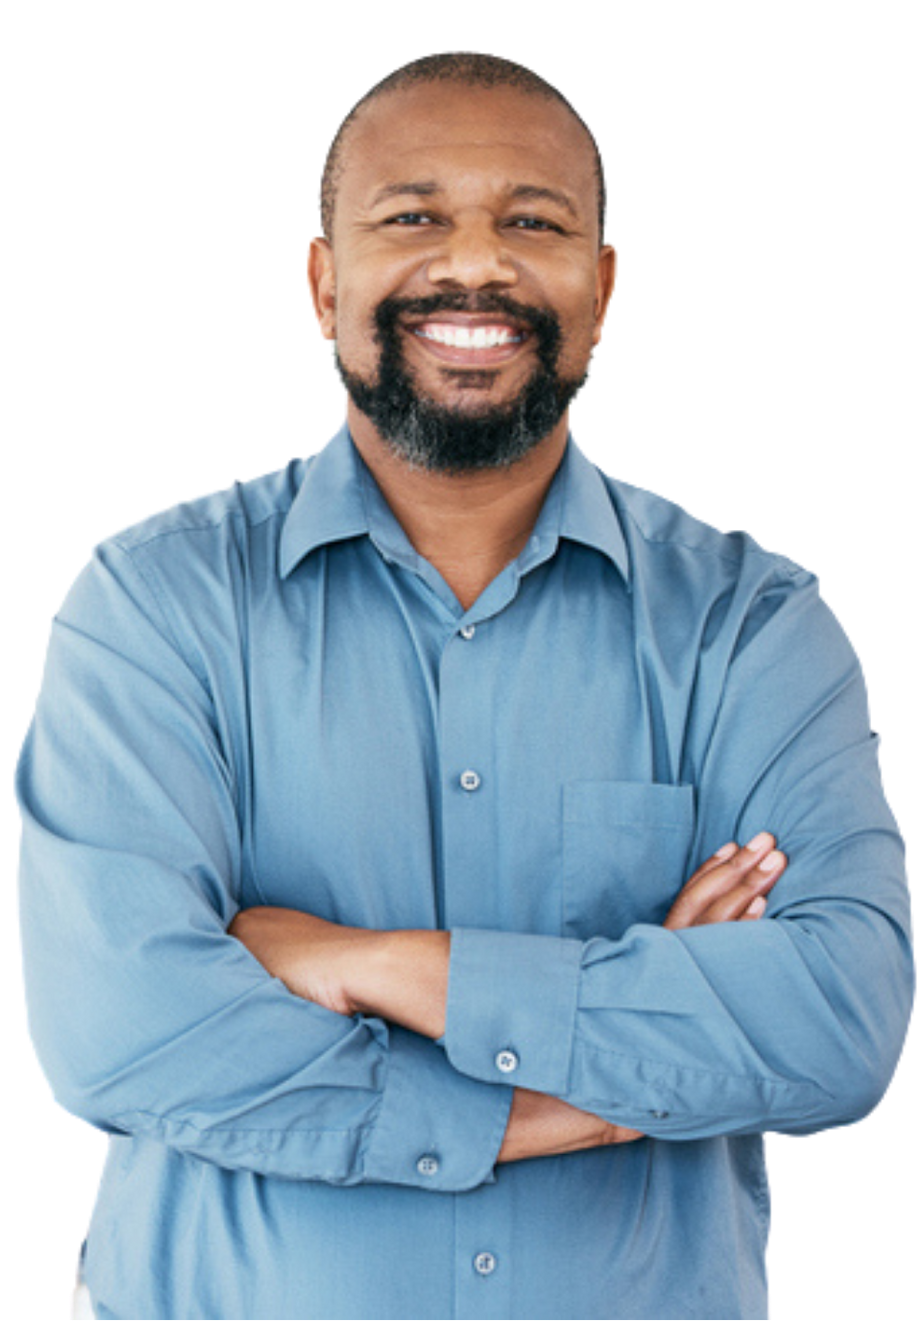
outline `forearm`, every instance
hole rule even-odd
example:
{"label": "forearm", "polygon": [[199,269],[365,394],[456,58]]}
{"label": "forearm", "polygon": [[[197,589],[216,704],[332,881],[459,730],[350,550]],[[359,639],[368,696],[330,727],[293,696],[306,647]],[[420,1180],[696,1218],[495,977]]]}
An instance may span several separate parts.
{"label": "forearm", "polygon": [[617,1125],[547,1094],[517,1088],[514,1092],[507,1128],[497,1161],[502,1163],[537,1157],[559,1155],[592,1148],[630,1142],[643,1137],[642,1132]]}
{"label": "forearm", "polygon": [[[356,963],[353,975],[357,1009],[377,1014],[428,1037],[439,1038],[444,1034],[450,957],[450,940],[447,932],[403,931],[370,935],[373,939],[365,945],[366,959]],[[642,1133],[621,1127],[557,1098],[530,1090],[515,1089],[507,1127],[497,1159],[499,1163],[563,1154],[639,1139]]]}
{"label": "forearm", "polygon": [[[440,1038],[444,1032],[450,959],[450,935],[445,932],[413,930],[382,932],[334,925],[297,911],[262,906],[239,914],[230,930],[297,996],[318,1002],[343,1015],[361,1014],[381,1017],[427,1038]],[[559,1100],[536,1092],[516,1089],[497,1161],[502,1163],[624,1142],[641,1136]]]}
{"label": "forearm", "polygon": [[[440,1039],[445,1031],[452,943],[448,933],[425,930],[382,932],[337,925],[298,911],[261,906],[239,914],[230,929],[266,967],[294,993],[344,1015],[361,1014],[380,1017],[428,1038]],[[763,897],[784,869],[784,857],[773,851],[774,841],[766,836],[741,849],[730,845],[700,868],[685,886],[666,921],[672,929],[755,918],[762,912]],[[534,1089],[516,1089],[499,1162],[575,1151],[640,1138],[640,1133]]]}
{"label": "forearm", "polygon": [[359,1012],[379,1016],[429,1038],[436,1039],[444,1034],[450,959],[450,934],[442,931],[406,930],[370,934],[363,948],[364,958],[351,962],[349,976],[353,1003]]}

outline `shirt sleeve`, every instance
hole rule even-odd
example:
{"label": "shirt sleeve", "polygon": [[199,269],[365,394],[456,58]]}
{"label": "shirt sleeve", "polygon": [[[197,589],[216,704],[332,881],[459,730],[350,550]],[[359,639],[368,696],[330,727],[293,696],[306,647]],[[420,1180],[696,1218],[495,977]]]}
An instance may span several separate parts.
{"label": "shirt sleeve", "polygon": [[768,1130],[808,1131],[856,1120],[881,1098],[900,1055],[912,997],[909,914],[901,841],[882,792],[861,673],[846,638],[818,596],[814,578],[798,571],[773,584],[730,628],[724,663],[718,639],[702,659],[698,691],[716,693],[717,701],[691,712],[688,736],[695,774],[701,859],[729,839],[745,842],[762,829],[773,831],[791,863],[770,895],[767,916],[758,921],[712,925],[676,932],[643,923],[590,941],[472,930],[453,932],[445,1046],[456,1068],[482,1081],[503,1080],[564,1098],[575,1105],[656,1137],[681,1140]]}
{"label": "shirt sleeve", "polygon": [[384,1182],[460,1191],[490,1180],[508,1116],[511,1093],[455,1072],[438,1045],[378,1019],[340,1016],[290,994],[226,930],[237,909],[243,859],[232,777],[208,688],[186,662],[129,554],[109,544],[80,579],[55,622],[39,704],[20,762],[17,785],[23,816],[21,911],[28,1007],[34,1044],[60,1103],[109,1132],[142,1133],[217,1164],[287,1178],[346,1184]]}

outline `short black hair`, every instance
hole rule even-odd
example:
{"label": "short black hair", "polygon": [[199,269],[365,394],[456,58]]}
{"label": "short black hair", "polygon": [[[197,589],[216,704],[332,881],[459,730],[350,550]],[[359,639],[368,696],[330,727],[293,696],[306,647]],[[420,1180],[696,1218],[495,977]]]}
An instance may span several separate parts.
{"label": "short black hair", "polygon": [[426,56],[409,63],[385,77],[360,99],[343,121],[330,147],[323,172],[321,188],[321,218],[324,235],[331,242],[337,190],[344,164],[344,143],[350,129],[361,110],[381,95],[425,83],[452,82],[474,87],[514,87],[533,95],[556,101],[567,109],[586,133],[593,151],[597,184],[599,236],[602,243],[605,219],[606,197],[604,174],[600,152],[591,131],[566,98],[546,80],[520,64],[488,54],[458,52]]}

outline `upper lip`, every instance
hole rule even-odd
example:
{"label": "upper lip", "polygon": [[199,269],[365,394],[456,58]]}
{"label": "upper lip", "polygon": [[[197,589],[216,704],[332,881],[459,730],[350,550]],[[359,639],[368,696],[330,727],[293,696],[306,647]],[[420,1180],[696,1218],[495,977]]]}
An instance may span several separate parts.
{"label": "upper lip", "polygon": [[478,313],[478,312],[436,311],[426,315],[416,315],[407,318],[405,324],[411,329],[430,324],[458,325],[472,328],[493,326],[507,328],[518,334],[525,334],[529,328],[524,322],[507,314],[495,312]]}

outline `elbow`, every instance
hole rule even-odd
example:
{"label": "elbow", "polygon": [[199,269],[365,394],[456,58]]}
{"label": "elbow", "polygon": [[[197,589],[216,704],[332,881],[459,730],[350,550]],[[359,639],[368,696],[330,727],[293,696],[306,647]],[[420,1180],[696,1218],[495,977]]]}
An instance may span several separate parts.
{"label": "elbow", "polygon": [[36,1057],[56,1102],[69,1113],[107,1132],[113,1132],[119,1128],[113,1124],[106,1103],[108,1088],[93,1074],[91,1057],[67,1051],[67,1045],[56,1037],[51,1040],[32,1024],[31,1035]]}
{"label": "elbow", "polygon": [[839,951],[836,961],[818,932],[801,932],[788,928],[789,936],[798,938],[799,951],[823,994],[817,1004],[817,1014],[804,1017],[806,1031],[797,1051],[804,1068],[803,1077],[817,1088],[816,1112],[801,1129],[814,1130],[854,1123],[869,1115],[884,1098],[900,1061],[913,1005],[915,981],[912,952],[906,927],[895,922],[870,924],[865,916],[860,940],[855,943],[849,960]]}
{"label": "elbow", "polygon": [[896,1067],[896,1060],[888,1067],[883,1062],[876,1066],[860,1063],[844,1073],[839,1080],[830,1082],[831,1105],[834,1115],[829,1124],[833,1126],[848,1125],[862,1120],[876,1108],[885,1095]]}
{"label": "elbow", "polygon": [[57,980],[41,976],[33,961],[24,961],[29,1034],[37,1060],[56,1102],[70,1113],[105,1131],[118,1130],[114,1119],[122,1109],[120,1096],[124,1091],[124,1081],[129,1072],[129,1055],[126,1050],[127,1029],[114,998],[106,998],[105,1003],[110,1009],[107,1016],[91,1013],[84,987],[78,984],[78,995],[66,995],[62,988],[73,987],[77,980]]}
{"label": "elbow", "polygon": [[900,934],[899,953],[890,966],[891,978],[879,979],[879,996],[867,1009],[866,1031],[862,1036],[857,1056],[861,1064],[853,1073],[855,1077],[850,1089],[852,1106],[856,1121],[867,1115],[880,1103],[888,1089],[898,1067],[905,1043],[913,1006],[915,987],[915,974],[912,950],[906,934]]}
{"label": "elbow", "polygon": [[909,997],[906,1006],[895,1014],[887,1028],[879,1026],[878,1033],[865,1035],[860,1043],[853,1039],[828,1067],[817,1083],[826,1096],[827,1119],[815,1128],[853,1124],[868,1116],[879,1104],[886,1094],[899,1064],[909,1020],[910,1002]]}

